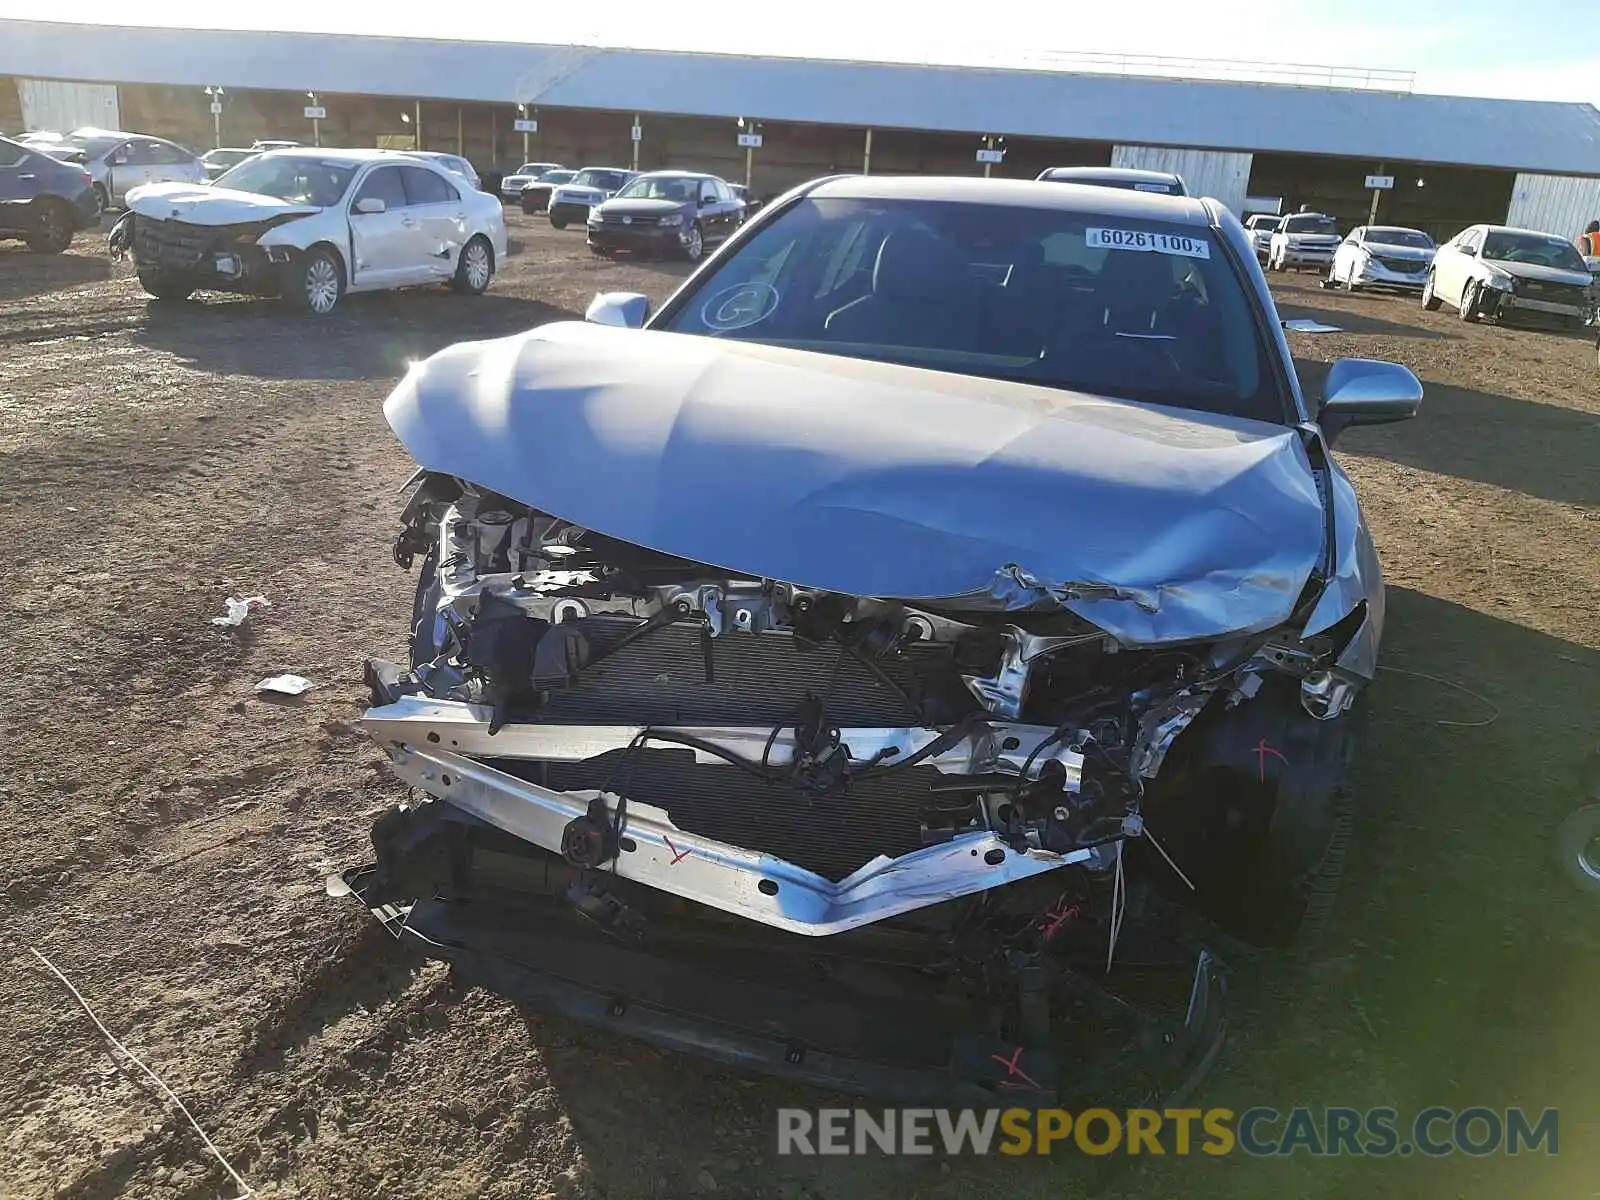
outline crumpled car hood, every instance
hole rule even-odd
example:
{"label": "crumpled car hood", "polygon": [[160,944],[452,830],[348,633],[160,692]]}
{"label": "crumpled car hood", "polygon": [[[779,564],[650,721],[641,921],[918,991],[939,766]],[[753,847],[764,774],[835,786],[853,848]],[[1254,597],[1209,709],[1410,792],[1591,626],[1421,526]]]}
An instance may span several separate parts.
{"label": "crumpled car hood", "polygon": [[499,340],[458,344],[415,366],[386,401],[385,417],[420,467],[460,477],[599,533],[745,575],[856,595],[949,602],[992,611],[1068,609],[1129,644],[1151,644],[1261,631],[1285,621],[1322,552],[1324,514],[1299,432],[1287,427],[1006,382],[756,344],[570,322]]}
{"label": "crumpled car hood", "polygon": [[268,196],[203,184],[185,183],[154,183],[132,188],[127,195],[127,207],[139,215],[166,220],[178,220],[193,224],[222,226],[265,220],[281,216],[314,214],[323,211],[316,206],[297,204]]}

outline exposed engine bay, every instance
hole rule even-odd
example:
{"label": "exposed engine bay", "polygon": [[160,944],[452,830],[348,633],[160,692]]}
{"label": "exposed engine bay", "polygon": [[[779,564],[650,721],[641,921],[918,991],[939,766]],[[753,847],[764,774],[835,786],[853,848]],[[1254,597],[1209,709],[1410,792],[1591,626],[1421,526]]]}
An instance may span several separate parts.
{"label": "exposed engine bay", "polygon": [[[1193,907],[1259,941],[1282,940],[1302,916],[1309,878],[1337,833],[1335,757],[1322,730],[1343,726],[1325,670],[1338,646],[1263,635],[1204,645],[1130,649],[1073,614],[964,612],[959,604],[846,596],[685,560],[606,537],[446,475],[425,474],[408,504],[394,554],[404,568],[420,563],[409,666],[369,662],[374,705],[362,722],[418,797],[373,830],[377,863],[343,877],[378,916],[479,982],[592,1020],[595,1003],[631,1005],[635,969],[610,962],[619,945],[671,975],[708,951],[729,974],[718,1003],[751,986],[763,1012],[776,1002],[771,980],[828,959],[826,995],[838,998],[840,963],[897,980],[888,994],[878,979],[855,1005],[933,986],[949,1028],[915,1044],[940,1046],[982,1012],[994,1040],[1054,1056],[1050,994],[1127,1017],[1133,1010],[1092,982],[1122,960],[1128,969],[1177,968],[1188,1000],[1182,1021],[1138,1033],[1188,1069],[1215,1054],[1221,1034],[1221,976],[1214,955],[1175,934]],[[719,1035],[634,1031],[738,1062],[783,1070],[807,1036],[755,1048],[721,1023]],[[930,1064],[867,1071],[851,1056],[849,1067],[786,1072],[854,1090],[927,1095]],[[667,986],[652,1014],[707,1007],[699,984],[691,1005]],[[995,1090],[982,1053],[962,1084]],[[565,994],[551,980],[549,962],[563,965]],[[1293,813],[1278,801],[1293,777]]]}

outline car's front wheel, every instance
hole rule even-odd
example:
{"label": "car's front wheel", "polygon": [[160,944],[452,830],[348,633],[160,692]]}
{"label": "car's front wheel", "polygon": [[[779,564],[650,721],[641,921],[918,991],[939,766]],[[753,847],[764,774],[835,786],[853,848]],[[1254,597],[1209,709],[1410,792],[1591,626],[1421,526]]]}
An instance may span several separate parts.
{"label": "car's front wheel", "polygon": [[681,247],[681,252],[684,258],[691,262],[697,262],[704,254],[704,241],[702,228],[696,223],[689,230],[682,240]]}
{"label": "car's front wheel", "polygon": [[552,227],[557,230],[564,230],[568,224],[567,218],[552,213],[549,218],[549,222]]}
{"label": "car's front wheel", "polygon": [[284,300],[297,310],[319,316],[326,316],[335,309],[344,292],[344,279],[341,265],[329,250],[318,246],[285,266],[281,289]]}
{"label": "car's front wheel", "polygon": [[1429,271],[1425,278],[1421,299],[1422,307],[1429,312],[1439,310],[1441,302],[1435,290],[1435,281],[1433,272]]}
{"label": "car's front wheel", "polygon": [[492,248],[484,237],[480,235],[472,237],[462,249],[455,275],[449,286],[458,293],[469,295],[479,295],[487,289],[494,273],[494,260]]}
{"label": "car's front wheel", "polygon": [[1458,310],[1458,316],[1463,322],[1476,323],[1479,319],[1479,294],[1478,285],[1472,281],[1464,286]]}
{"label": "car's front wheel", "polygon": [[74,231],[73,221],[65,203],[55,197],[40,197],[32,203],[33,228],[26,240],[28,247],[35,252],[57,254],[66,250],[72,242]]}

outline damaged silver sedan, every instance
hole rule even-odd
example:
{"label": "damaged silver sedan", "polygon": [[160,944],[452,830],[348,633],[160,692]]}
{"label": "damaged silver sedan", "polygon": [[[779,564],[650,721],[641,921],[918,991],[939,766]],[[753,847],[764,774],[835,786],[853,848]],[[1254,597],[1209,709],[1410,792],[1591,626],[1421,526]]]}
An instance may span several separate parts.
{"label": "damaged silver sedan", "polygon": [[535,1006],[748,1068],[879,1096],[1049,1102],[1118,1085],[1181,1092],[1216,1058],[1224,1025],[1222,967],[1197,930],[1278,946],[1324,914],[1347,832],[1352,705],[1374,672],[1384,597],[1371,539],[1329,445],[1344,426],[1411,417],[1422,391],[1407,369],[1358,359],[1334,364],[1320,406],[1307,406],[1247,235],[1216,202],[1022,181],[840,178],[806,185],[769,207],[650,317],[644,296],[598,296],[588,320],[450,348],[414,368],[386,403],[387,420],[420,467],[394,550],[402,567],[420,563],[408,664],[369,663],[373,704],[363,722],[413,796],[373,828],[375,861],[340,880],[395,932],[476,982]]}

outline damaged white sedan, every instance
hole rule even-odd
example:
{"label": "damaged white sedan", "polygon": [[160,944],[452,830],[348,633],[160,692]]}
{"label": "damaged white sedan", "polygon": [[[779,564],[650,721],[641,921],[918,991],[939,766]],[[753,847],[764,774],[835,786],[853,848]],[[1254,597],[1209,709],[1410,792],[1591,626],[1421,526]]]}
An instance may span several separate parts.
{"label": "damaged white sedan", "polygon": [[[476,982],[542,1008],[746,1067],[868,1094],[1041,1102],[1154,1075],[1181,1092],[1216,1058],[1224,1023],[1219,963],[1187,930],[1186,912],[1256,943],[1283,944],[1326,899],[1346,831],[1351,704],[1374,670],[1384,599],[1371,539],[1329,445],[1342,427],[1412,416],[1422,390],[1404,367],[1353,359],[1334,365],[1321,406],[1307,406],[1246,233],[1216,202],[1036,182],[848,177],[806,185],[769,207],[648,319],[644,296],[598,297],[589,320],[448,349],[415,367],[386,403],[387,420],[420,467],[395,550],[401,565],[420,563],[408,664],[369,663],[373,703],[363,722],[415,797],[374,826],[375,861],[338,879],[395,932]],[[1141,980],[1174,972],[1174,1010],[1149,1002]]]}
{"label": "damaged white sedan", "polygon": [[293,150],[267,151],[237,165],[210,184],[151,184],[130,191],[131,247],[141,287],[156,301],[182,301],[201,289],[281,298],[298,309],[321,316],[332,312],[345,294],[441,283],[467,295],[483,293],[508,249],[502,205],[430,159],[384,150]]}

